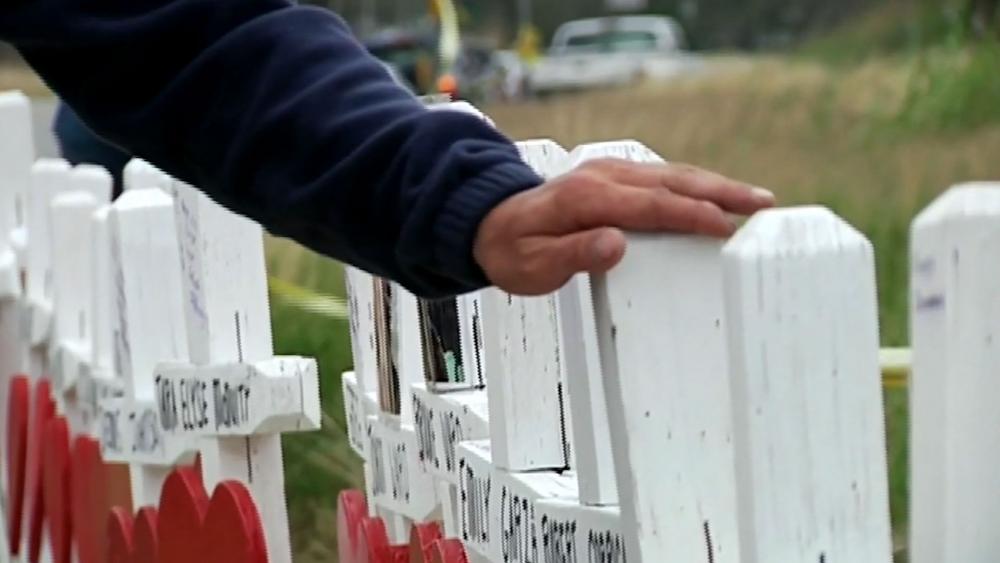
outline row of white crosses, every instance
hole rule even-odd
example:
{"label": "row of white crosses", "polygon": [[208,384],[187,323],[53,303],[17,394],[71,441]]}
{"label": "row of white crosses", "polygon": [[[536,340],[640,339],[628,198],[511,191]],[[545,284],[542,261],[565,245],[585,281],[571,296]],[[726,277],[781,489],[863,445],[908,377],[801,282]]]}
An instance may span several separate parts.
{"label": "row of white crosses", "polygon": [[[313,359],[273,356],[261,227],[221,207],[197,190],[171,178],[143,161],[133,160],[124,171],[126,192],[110,204],[111,176],[93,165],[71,168],[62,160],[41,160],[31,166],[32,154],[22,150],[19,139],[30,139],[29,103],[21,94],[0,94],[0,167],[4,234],[20,227],[16,240],[27,241],[24,257],[14,256],[4,238],[0,247],[2,306],[0,346],[21,352],[22,361],[13,363],[5,356],[0,385],[5,393],[9,375],[22,371],[34,378],[51,376],[59,410],[69,421],[73,432],[98,436],[105,461],[129,463],[133,506],[157,505],[164,480],[173,466],[190,463],[200,454],[204,485],[209,494],[220,480],[237,480],[248,486],[262,520],[269,562],[291,562],[280,433],[318,429],[321,420],[317,368]],[[26,262],[26,293],[20,301],[18,272]],[[11,200],[15,209],[28,208],[25,222],[9,214]],[[24,314],[16,316],[18,302],[23,303]]]}
{"label": "row of white crosses", "polygon": [[[472,561],[535,563],[602,562],[891,562],[891,539],[879,361],[875,276],[872,247],[862,235],[824,208],[808,207],[760,212],[729,243],[691,236],[630,234],[627,258],[607,276],[578,276],[554,295],[526,299],[490,289],[458,298],[462,328],[480,321],[485,387],[439,392],[422,383],[412,295],[393,285],[392,334],[403,406],[398,414],[379,409],[377,302],[372,277],[355,270],[348,273],[356,372],[344,374],[345,398],[352,444],[365,461],[371,514],[386,518],[392,541],[403,542],[407,521],[441,517],[446,536],[462,538]],[[568,154],[550,140],[519,143],[524,160],[546,178],[601,156],[661,163],[651,150],[633,141],[584,145]],[[463,337],[463,357],[480,352]],[[470,303],[481,309],[481,318],[469,317]]]}

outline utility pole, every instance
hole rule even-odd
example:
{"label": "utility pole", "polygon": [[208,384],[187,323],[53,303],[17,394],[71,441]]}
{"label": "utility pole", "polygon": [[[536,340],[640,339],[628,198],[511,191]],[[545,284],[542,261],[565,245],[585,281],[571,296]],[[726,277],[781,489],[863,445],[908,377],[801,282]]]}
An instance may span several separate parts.
{"label": "utility pole", "polygon": [[519,27],[523,28],[526,26],[531,24],[533,20],[533,4],[532,0],[518,0],[517,10],[517,14]]}

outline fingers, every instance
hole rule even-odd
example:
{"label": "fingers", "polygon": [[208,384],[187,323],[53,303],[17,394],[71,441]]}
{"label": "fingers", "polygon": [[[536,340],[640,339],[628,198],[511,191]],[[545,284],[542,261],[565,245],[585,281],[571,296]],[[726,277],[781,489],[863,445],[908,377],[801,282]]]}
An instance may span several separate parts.
{"label": "fingers", "polygon": [[605,227],[578,232],[552,239],[550,244],[548,261],[551,266],[565,274],[566,279],[578,272],[603,273],[611,269],[621,260],[625,253],[626,241],[624,233],[619,229]]}
{"label": "fingers", "polygon": [[655,164],[608,160],[599,162],[596,168],[605,170],[610,179],[635,187],[658,188],[665,188],[677,194],[700,200],[710,201],[725,211],[740,214],[751,214],[761,209],[773,206],[776,198],[770,191],[728,178],[720,174],[685,164]]}
{"label": "fingers", "polygon": [[573,221],[562,232],[611,226],[626,230],[655,232],[662,231],[724,237],[733,233],[735,227],[721,208],[711,201],[695,199],[675,194],[665,190],[645,189],[615,184],[606,187],[577,190],[553,204],[552,215],[558,215]]}
{"label": "fingers", "polygon": [[504,290],[523,295],[539,295],[549,293],[561,287],[574,275],[581,272],[594,273],[605,273],[619,263],[625,254],[626,240],[624,233],[618,229],[606,227],[577,232],[561,236],[551,236],[533,237],[516,246],[518,257],[507,262],[508,269],[502,275]]}

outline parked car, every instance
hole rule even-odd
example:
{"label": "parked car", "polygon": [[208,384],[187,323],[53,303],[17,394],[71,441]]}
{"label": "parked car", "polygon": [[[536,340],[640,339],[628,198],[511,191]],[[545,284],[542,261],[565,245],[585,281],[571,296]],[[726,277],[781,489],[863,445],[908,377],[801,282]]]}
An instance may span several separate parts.
{"label": "parked car", "polygon": [[529,83],[531,91],[539,95],[559,91],[626,85],[647,77],[662,78],[697,67],[697,59],[686,52],[686,39],[682,28],[676,20],[668,16],[641,15],[595,18],[570,21],[559,27],[555,33],[548,53],[531,72]]}

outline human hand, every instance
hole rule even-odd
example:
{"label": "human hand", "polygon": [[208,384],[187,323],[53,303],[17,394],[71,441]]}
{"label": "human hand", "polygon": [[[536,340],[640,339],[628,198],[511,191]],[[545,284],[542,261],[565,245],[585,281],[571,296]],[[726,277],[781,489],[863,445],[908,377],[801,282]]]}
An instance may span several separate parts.
{"label": "human hand", "polygon": [[748,215],[775,204],[773,193],[692,166],[674,163],[652,164],[613,159],[592,160],[536,188],[512,196],[493,209],[480,224],[473,250],[475,258],[493,284],[510,293],[525,295],[538,295],[555,291],[577,272],[603,273],[615,266],[623,257],[626,249],[625,231],[690,233],[726,238],[737,228],[727,214]]}

